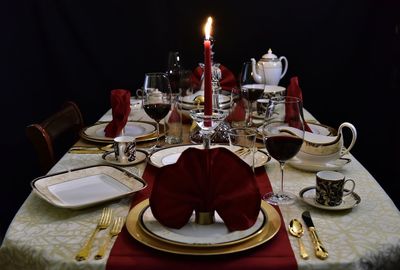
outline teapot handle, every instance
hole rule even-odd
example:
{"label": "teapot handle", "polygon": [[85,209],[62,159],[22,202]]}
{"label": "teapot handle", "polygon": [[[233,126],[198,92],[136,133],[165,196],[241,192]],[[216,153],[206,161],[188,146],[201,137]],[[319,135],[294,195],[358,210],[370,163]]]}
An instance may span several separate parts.
{"label": "teapot handle", "polygon": [[350,144],[345,151],[341,153],[341,157],[349,153],[349,152],[353,147],[356,141],[357,137],[357,132],[355,127],[351,123],[345,122],[341,124],[338,129],[338,134],[340,134],[340,136],[343,136],[342,132],[342,128],[346,127],[349,128],[352,133],[352,139]]}
{"label": "teapot handle", "polygon": [[282,56],[278,59],[282,62],[283,59],[285,61],[285,65],[284,69],[280,78],[284,78],[283,77],[287,71],[288,67],[288,61],[286,57],[284,56]]}

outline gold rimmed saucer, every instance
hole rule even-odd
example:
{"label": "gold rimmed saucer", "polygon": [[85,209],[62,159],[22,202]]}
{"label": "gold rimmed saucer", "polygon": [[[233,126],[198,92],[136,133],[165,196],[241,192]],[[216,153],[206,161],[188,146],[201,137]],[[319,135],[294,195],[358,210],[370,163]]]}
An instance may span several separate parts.
{"label": "gold rimmed saucer", "polygon": [[218,255],[238,252],[250,249],[266,242],[274,237],[278,231],[281,225],[281,220],[277,210],[262,200],[261,207],[262,210],[268,218],[267,222],[260,228],[259,232],[254,234],[244,241],[227,245],[215,245],[199,246],[195,244],[192,245],[188,243],[187,245],[175,244],[172,242],[163,241],[145,231],[141,225],[141,216],[143,212],[149,205],[149,200],[147,199],[138,204],[129,212],[126,223],[127,228],[132,237],[143,244],[158,250],[170,253],[189,255]]}
{"label": "gold rimmed saucer", "polygon": [[102,159],[108,163],[115,165],[122,166],[131,166],[142,162],[146,160],[147,156],[147,152],[140,150],[137,149],[136,152],[136,156],[135,160],[126,163],[122,163],[115,159],[114,151],[105,152],[102,156]]}

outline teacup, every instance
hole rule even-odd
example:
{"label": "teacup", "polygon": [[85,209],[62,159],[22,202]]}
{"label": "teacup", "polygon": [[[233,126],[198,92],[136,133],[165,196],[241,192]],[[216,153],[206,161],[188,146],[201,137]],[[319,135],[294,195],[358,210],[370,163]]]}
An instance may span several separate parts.
{"label": "teacup", "polygon": [[284,96],[286,93],[286,88],[281,86],[273,85],[265,85],[264,90],[263,98],[269,99],[276,96]]}
{"label": "teacup", "polygon": [[122,163],[126,163],[134,161],[136,157],[136,141],[135,137],[127,136],[120,136],[114,138],[114,148],[115,158],[118,162]]}
{"label": "teacup", "polygon": [[259,115],[265,115],[267,106],[268,106],[269,100],[270,99],[263,98],[261,99],[257,99],[257,105],[256,103],[257,113]]}
{"label": "teacup", "polygon": [[[302,161],[321,164],[332,162],[340,158],[349,153],[349,152],[353,147],[357,138],[357,132],[355,127],[351,123],[345,122],[339,126],[338,130],[336,130],[332,127],[310,123],[309,125],[313,132],[306,132],[302,146],[296,157],[297,158]],[[342,130],[344,128],[350,129],[352,135],[350,143],[348,147],[344,147],[344,140]]]}
{"label": "teacup", "polygon": [[[316,197],[315,199],[317,203],[327,206],[336,206],[342,204],[342,198],[350,194],[354,191],[355,185],[355,181],[351,179],[346,179],[344,175],[341,173],[333,171],[321,171],[316,174]],[[352,186],[350,190],[344,190],[344,187],[347,182],[351,182]]]}

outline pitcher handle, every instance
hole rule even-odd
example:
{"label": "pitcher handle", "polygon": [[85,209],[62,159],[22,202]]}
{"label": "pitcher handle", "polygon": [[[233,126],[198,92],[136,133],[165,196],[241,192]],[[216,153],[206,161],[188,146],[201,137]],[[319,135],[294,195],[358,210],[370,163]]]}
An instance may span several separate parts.
{"label": "pitcher handle", "polygon": [[[347,148],[342,154],[341,152],[341,157],[349,153],[349,152],[353,147],[356,141],[357,137],[357,132],[355,127],[351,123],[345,122],[341,124],[338,129],[338,135],[339,133],[342,137],[343,136],[342,131],[343,128],[346,127],[350,129],[352,133],[352,139],[350,144]],[[343,139],[344,141],[344,138]]]}
{"label": "pitcher handle", "polygon": [[280,78],[280,79],[284,77],[283,76],[286,74],[288,67],[288,61],[286,57],[284,56],[282,56],[278,59],[282,62],[283,59],[285,62],[285,64],[284,69]]}

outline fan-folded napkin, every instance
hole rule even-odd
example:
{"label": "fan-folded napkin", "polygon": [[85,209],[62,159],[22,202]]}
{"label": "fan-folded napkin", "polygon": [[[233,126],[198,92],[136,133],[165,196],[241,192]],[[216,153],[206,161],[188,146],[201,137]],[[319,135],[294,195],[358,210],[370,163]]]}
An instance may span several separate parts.
{"label": "fan-folded napkin", "polygon": [[183,152],[176,163],[162,167],[156,176],[150,199],[150,205],[154,216],[163,226],[179,229],[187,223],[192,215],[193,211],[202,212],[211,212],[215,210],[223,220],[229,231],[244,230],[254,225],[260,210],[261,201],[258,186],[254,175],[250,167],[236,155],[225,148],[204,149],[189,148]]}
{"label": "fan-folded napkin", "polygon": [[112,120],[105,128],[105,137],[115,137],[119,135],[126,124],[131,110],[130,105],[130,91],[123,89],[115,89],[111,91]]}
{"label": "fan-folded napkin", "polygon": [[[221,77],[219,82],[222,90],[230,91],[234,88],[238,86],[237,85],[236,79],[234,75],[228,68],[221,64],[219,67],[221,71]],[[203,74],[203,70],[201,67],[197,67],[193,72],[191,78],[192,83],[194,89],[200,89],[201,87],[201,78]]]}
{"label": "fan-folded napkin", "polygon": [[[297,76],[291,78],[290,83],[287,89],[287,96],[299,98],[302,102],[303,103],[302,91],[299,85],[298,78]],[[303,108],[302,103],[300,108],[299,108],[293,104],[293,106],[290,106],[290,103],[289,105],[285,107],[285,122],[289,124],[290,126],[297,127],[294,120],[293,119],[297,118],[297,114],[299,109],[302,110]],[[312,132],[306,122],[304,122],[304,127],[305,131]]]}

